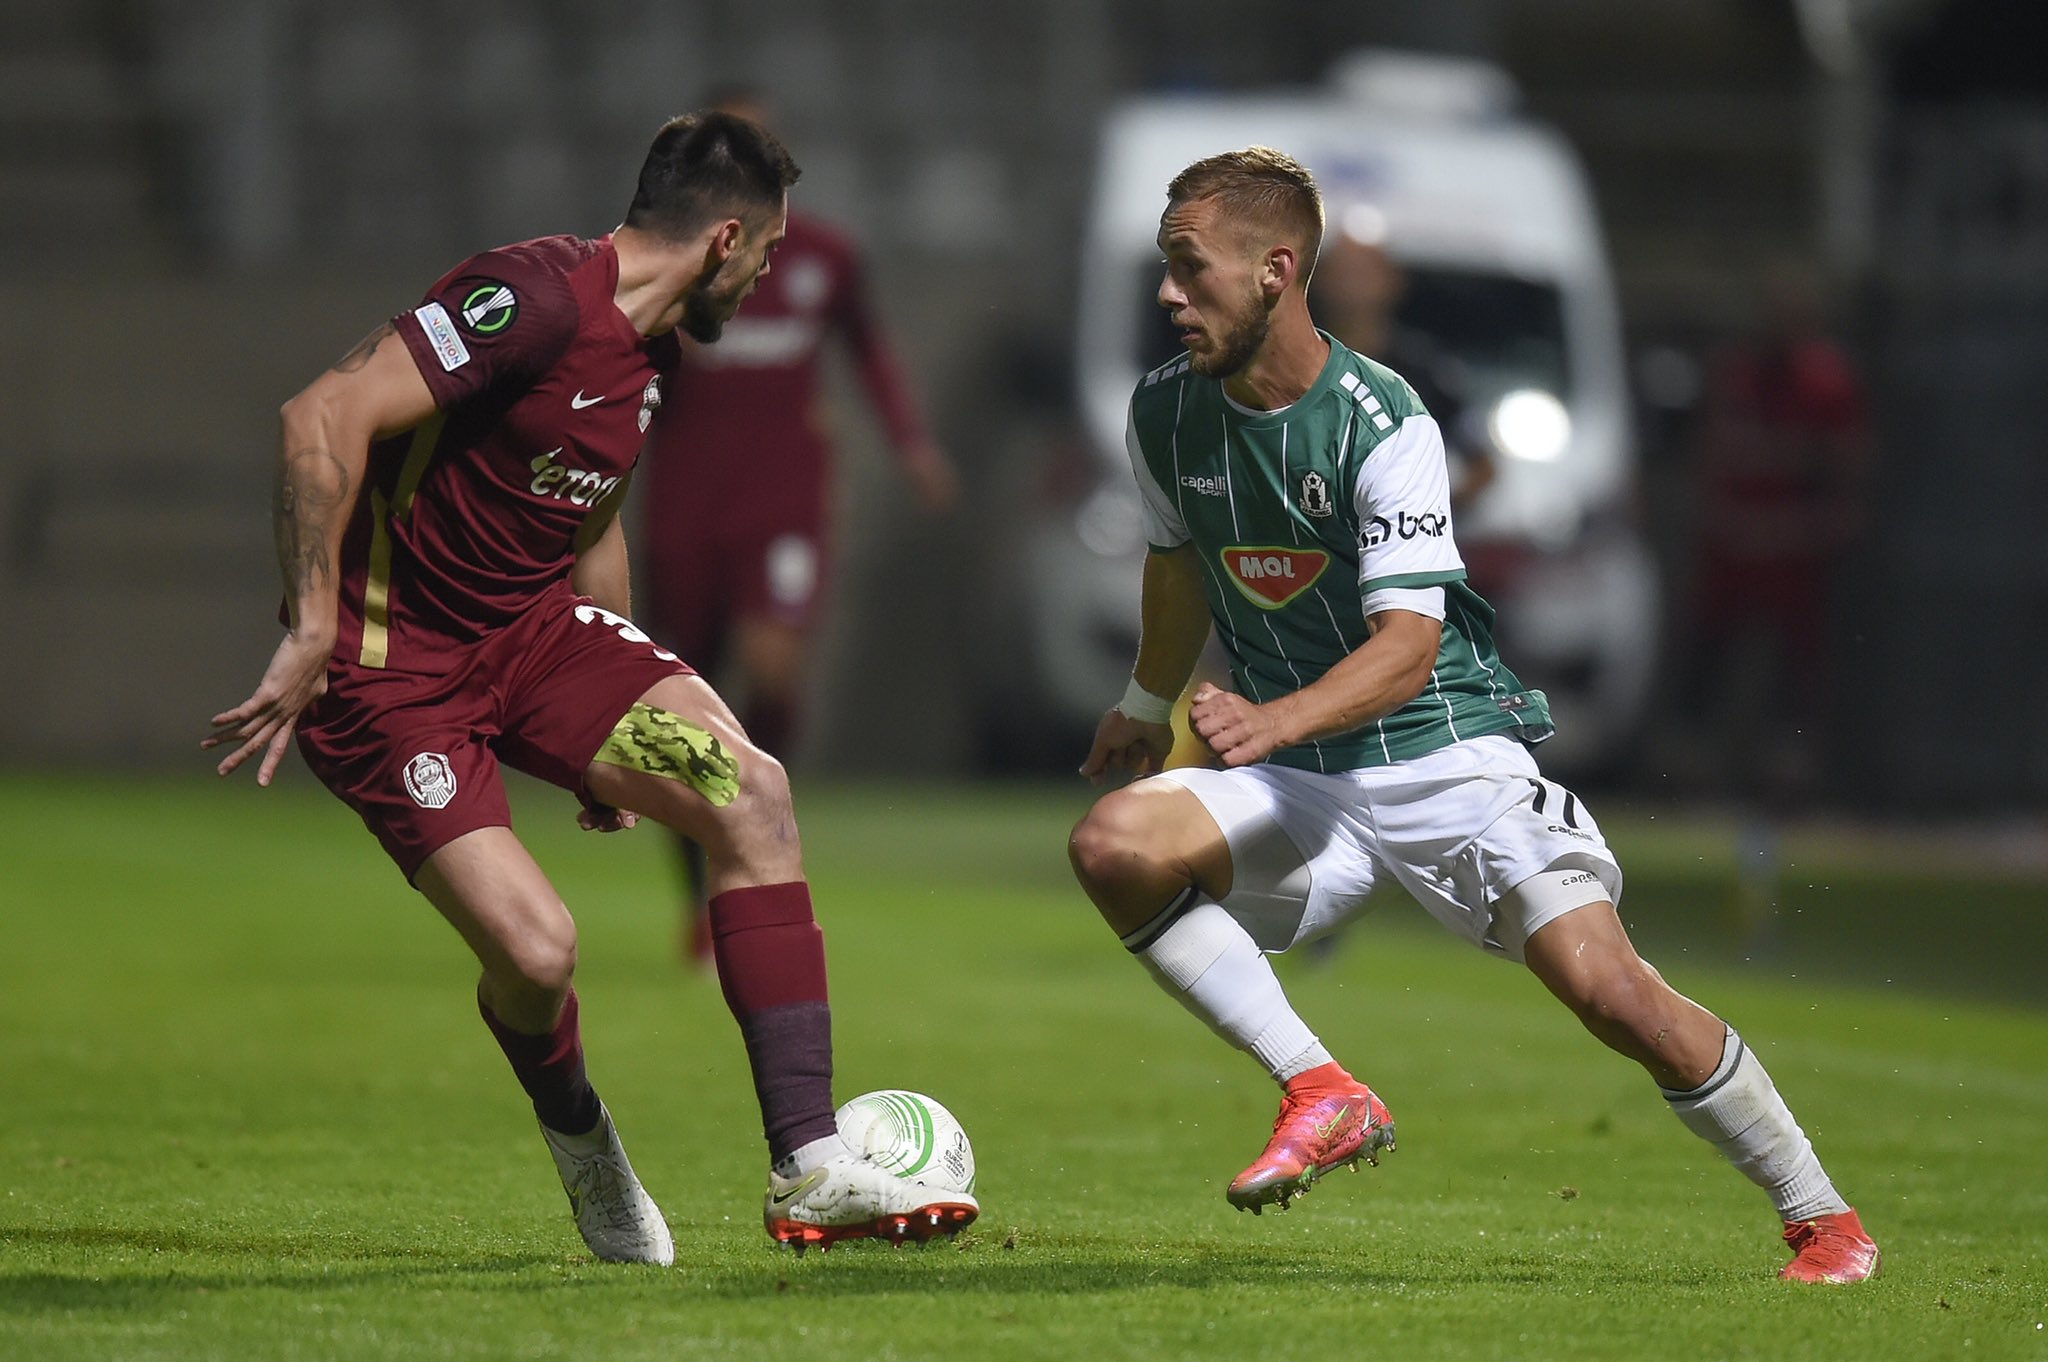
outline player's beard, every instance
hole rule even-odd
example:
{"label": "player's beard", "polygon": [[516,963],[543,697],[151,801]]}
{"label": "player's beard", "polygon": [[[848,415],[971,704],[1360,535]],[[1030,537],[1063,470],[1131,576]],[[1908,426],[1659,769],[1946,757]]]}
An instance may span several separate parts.
{"label": "player's beard", "polygon": [[712,344],[720,338],[725,324],[736,312],[745,294],[744,286],[732,283],[739,272],[728,268],[737,257],[732,257],[710,278],[701,280],[684,296],[684,311],[679,327],[692,339],[703,344]]}
{"label": "player's beard", "polygon": [[1252,288],[1248,293],[1244,307],[1231,318],[1229,326],[1217,340],[1215,350],[1206,357],[1190,353],[1191,368],[1202,376],[1219,380],[1228,379],[1244,369],[1258,353],[1270,333],[1270,315],[1273,302],[1260,289]]}
{"label": "player's beard", "polygon": [[722,335],[723,327],[734,311],[726,306],[726,300],[712,291],[714,280],[703,282],[692,288],[685,298],[681,329],[692,339],[703,344],[715,343]]}

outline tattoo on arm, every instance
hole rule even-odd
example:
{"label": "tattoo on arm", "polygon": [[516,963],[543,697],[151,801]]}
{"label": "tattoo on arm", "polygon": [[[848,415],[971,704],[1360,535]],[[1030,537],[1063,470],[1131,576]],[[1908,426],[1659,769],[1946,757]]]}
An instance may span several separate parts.
{"label": "tattoo on arm", "polygon": [[330,534],[349,495],[350,476],[342,462],[325,448],[309,447],[292,450],[281,463],[274,497],[273,524],[276,551],[288,596],[295,602],[311,587],[333,581],[336,572],[329,544]]}
{"label": "tattoo on arm", "polygon": [[367,335],[332,367],[335,371],[345,373],[355,372],[365,367],[383,341],[397,333],[394,323],[387,321]]}

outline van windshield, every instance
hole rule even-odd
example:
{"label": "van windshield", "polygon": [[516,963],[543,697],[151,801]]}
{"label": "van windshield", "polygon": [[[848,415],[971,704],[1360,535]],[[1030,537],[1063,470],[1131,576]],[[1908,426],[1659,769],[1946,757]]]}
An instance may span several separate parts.
{"label": "van windshield", "polygon": [[[1404,353],[1427,353],[1457,366],[1466,401],[1485,401],[1517,388],[1539,388],[1568,401],[1570,380],[1561,297],[1555,285],[1488,272],[1419,265],[1405,266],[1406,289],[1395,315]],[[1137,335],[1139,368],[1146,371],[1174,357],[1182,349],[1164,310],[1156,303],[1160,266],[1148,260],[1142,278],[1143,321]],[[1373,356],[1402,368],[1398,356]],[[1403,374],[1423,390],[1423,375]]]}

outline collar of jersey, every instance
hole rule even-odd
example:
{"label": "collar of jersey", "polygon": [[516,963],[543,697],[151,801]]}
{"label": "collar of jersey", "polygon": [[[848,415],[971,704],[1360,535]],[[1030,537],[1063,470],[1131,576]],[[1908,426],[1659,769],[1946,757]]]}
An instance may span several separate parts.
{"label": "collar of jersey", "polygon": [[1318,332],[1329,344],[1329,353],[1324,366],[1310,386],[1299,398],[1283,407],[1267,410],[1252,409],[1236,402],[1218,385],[1218,393],[1241,426],[1265,427],[1282,424],[1298,409],[1302,408],[1333,384],[1344,368],[1343,357],[1350,353],[1332,336],[1318,328]]}

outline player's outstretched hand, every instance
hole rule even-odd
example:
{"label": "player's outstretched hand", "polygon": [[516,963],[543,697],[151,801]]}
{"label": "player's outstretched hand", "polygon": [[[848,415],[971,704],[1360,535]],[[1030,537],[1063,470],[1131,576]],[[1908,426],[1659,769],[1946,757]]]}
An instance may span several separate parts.
{"label": "player's outstretched hand", "polygon": [[1189,723],[1194,733],[1204,741],[1227,767],[1245,766],[1259,761],[1286,744],[1273,710],[1204,681],[1190,697]]}
{"label": "player's outstretched hand", "polygon": [[300,713],[327,690],[327,668],[333,646],[289,631],[277,648],[255,692],[239,706],[212,717],[213,732],[201,742],[202,750],[236,744],[217,766],[217,774],[227,776],[260,751],[264,754],[256,775],[259,786],[268,786],[288,747]]}
{"label": "player's outstretched hand", "polygon": [[1088,758],[1079,769],[1082,775],[1098,785],[1103,784],[1115,770],[1125,770],[1135,777],[1162,771],[1173,742],[1171,724],[1142,722],[1128,717],[1119,709],[1111,708],[1099,723]]}
{"label": "player's outstretched hand", "polygon": [[636,826],[639,816],[631,811],[588,800],[578,814],[578,825],[586,831],[609,832],[628,830]]}

